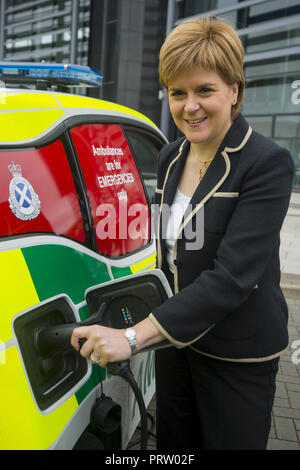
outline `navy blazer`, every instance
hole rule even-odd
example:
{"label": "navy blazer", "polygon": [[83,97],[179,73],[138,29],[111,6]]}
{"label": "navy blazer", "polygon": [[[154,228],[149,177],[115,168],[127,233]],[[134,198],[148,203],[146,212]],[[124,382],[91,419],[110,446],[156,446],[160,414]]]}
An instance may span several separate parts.
{"label": "navy blazer", "polygon": [[[251,129],[243,116],[239,114],[227,133],[206,173],[191,198],[191,212],[183,219],[174,248],[174,295],[151,313],[150,318],[160,331],[177,347],[191,347],[201,353],[221,359],[235,361],[264,361],[277,356],[288,346],[287,318],[288,309],[280,287],[280,262],[279,258],[280,230],[289,205],[294,171],[294,164],[289,152]],[[163,269],[169,279],[169,271],[165,261],[165,247],[163,215],[163,206],[171,206],[188,152],[190,143],[182,137],[176,141],[163,147],[159,155],[158,168],[158,187],[156,193],[156,201],[160,206],[157,247],[158,255],[158,268]],[[192,245],[191,233],[199,233],[203,228],[204,232],[203,246]],[[201,210],[204,218],[198,217]]]}

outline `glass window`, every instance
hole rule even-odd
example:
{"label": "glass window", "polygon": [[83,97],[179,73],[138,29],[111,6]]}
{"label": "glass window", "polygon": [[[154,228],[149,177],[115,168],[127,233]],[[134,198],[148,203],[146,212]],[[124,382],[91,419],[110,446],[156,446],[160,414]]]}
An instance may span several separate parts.
{"label": "glass window", "polygon": [[85,237],[81,214],[73,179],[63,144],[58,140],[45,147],[33,149],[24,149],[9,151],[0,151],[2,183],[0,187],[0,203],[1,207],[0,236],[37,232],[50,232],[70,237],[84,243]]}
{"label": "glass window", "polygon": [[[71,26],[72,10],[72,2],[63,0],[49,1],[41,0],[34,5],[30,2],[21,2],[20,5],[14,2],[7,3],[4,59],[9,60],[36,61],[43,60],[47,62],[68,62],[70,58]],[[87,63],[88,51],[88,31],[90,16],[90,1],[79,0],[78,25],[78,36],[77,61],[82,64]]]}
{"label": "glass window", "polygon": [[245,74],[247,80],[260,77],[280,77],[285,75],[288,76],[292,73],[297,76],[300,68],[300,55],[295,55],[293,56],[283,57],[270,59],[262,61],[258,61],[249,63],[246,63]]}
{"label": "glass window", "polygon": [[257,5],[253,5],[250,9],[250,19],[251,23],[255,23],[263,21],[271,17],[274,18],[281,18],[297,12],[299,11],[299,0],[288,0],[288,2],[283,3],[282,0],[273,0],[272,2],[268,1],[269,2],[262,2]]}
{"label": "glass window", "polygon": [[292,115],[276,116],[275,123],[275,137],[300,137],[300,114],[298,115]]}
{"label": "glass window", "polygon": [[255,79],[247,79],[247,85],[245,91],[245,97],[242,109],[243,114],[261,114],[272,113],[276,114],[281,113],[295,113],[300,108],[300,104],[297,104],[300,93],[296,88],[293,88],[293,83],[297,83],[297,75],[290,75],[286,77],[263,77]]}
{"label": "glass window", "polygon": [[300,44],[300,30],[298,25],[286,26],[281,28],[277,28],[273,30],[263,31],[253,34],[247,35],[246,48],[246,53],[252,53],[275,49],[285,48],[288,47],[295,46]]}
{"label": "glass window", "polygon": [[272,116],[245,116],[249,124],[252,128],[254,130],[258,132],[267,137],[271,137],[272,133]]}
{"label": "glass window", "polygon": [[218,8],[220,2],[217,0],[203,0],[200,2],[197,0],[185,0],[184,5],[184,17],[195,15],[198,13],[200,13]]}
{"label": "glass window", "polygon": [[295,165],[295,171],[293,189],[300,190],[300,139],[291,139],[293,138],[287,139],[278,139],[278,138],[273,140],[283,147],[289,150],[294,161]]}
{"label": "glass window", "polygon": [[126,134],[133,150],[134,155],[140,170],[148,195],[150,201],[152,201],[157,185],[157,158],[159,151],[162,146],[162,143],[155,140],[141,131],[129,129],[126,129]]}
{"label": "glass window", "polygon": [[71,135],[81,166],[87,189],[95,229],[98,250],[105,255],[118,256],[134,251],[148,243],[150,236],[150,215],[147,200],[141,180],[130,149],[122,130],[119,125],[111,124],[87,124],[76,127],[71,130]]}

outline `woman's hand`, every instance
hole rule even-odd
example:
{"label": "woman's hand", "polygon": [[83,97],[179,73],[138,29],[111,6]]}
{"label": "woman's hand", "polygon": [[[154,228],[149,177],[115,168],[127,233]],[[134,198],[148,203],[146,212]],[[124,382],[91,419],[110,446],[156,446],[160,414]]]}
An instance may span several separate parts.
{"label": "woman's hand", "polygon": [[[129,359],[131,355],[131,349],[127,339],[124,335],[125,329],[117,329],[109,328],[97,325],[74,328],[71,339],[71,343],[75,350],[79,351],[82,356],[96,364],[100,365],[102,367],[107,367],[108,363]],[[79,340],[85,337],[87,340],[80,349]]]}
{"label": "woman's hand", "polygon": [[[96,325],[74,328],[71,340],[72,346],[85,358],[102,367],[107,367],[108,363],[120,361],[129,359],[132,355],[131,348],[127,339],[124,335],[125,329],[116,329]],[[138,351],[153,344],[160,342],[166,339],[159,331],[148,317],[134,326],[136,333],[136,343]],[[87,340],[80,349],[79,339],[87,338]]]}

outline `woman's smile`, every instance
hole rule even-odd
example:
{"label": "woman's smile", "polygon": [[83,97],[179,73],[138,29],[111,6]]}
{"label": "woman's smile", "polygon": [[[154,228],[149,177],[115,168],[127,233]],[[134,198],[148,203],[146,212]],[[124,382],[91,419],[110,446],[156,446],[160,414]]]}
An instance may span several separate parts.
{"label": "woman's smile", "polygon": [[207,116],[202,117],[204,118],[192,119],[185,119],[185,120],[189,126],[193,127],[197,127],[201,125],[207,120]]}

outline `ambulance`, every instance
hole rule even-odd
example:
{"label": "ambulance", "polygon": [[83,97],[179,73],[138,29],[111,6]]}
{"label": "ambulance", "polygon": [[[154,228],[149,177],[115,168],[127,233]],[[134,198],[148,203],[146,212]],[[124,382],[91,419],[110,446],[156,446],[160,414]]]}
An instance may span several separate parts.
{"label": "ambulance", "polygon": [[[98,310],[101,287],[105,286],[106,298],[115,299],[113,289],[120,285],[133,299],[139,281],[156,269],[156,252],[151,215],[151,206],[156,184],[156,157],[166,139],[154,123],[139,112],[115,103],[64,92],[58,87],[97,86],[101,83],[102,75],[88,67],[71,65],[1,62],[0,67],[0,155],[0,264],[1,268],[0,325],[0,449],[64,449],[92,448],[99,449],[126,449],[140,419],[136,397],[126,382],[83,358],[73,349],[56,345],[45,352],[37,343],[39,332],[59,324],[73,324],[88,320]],[[131,358],[131,368],[147,407],[153,395],[155,384],[153,354],[152,350]],[[92,412],[101,400],[107,404],[101,429],[94,429]],[[125,323],[130,323],[132,312],[124,303],[120,307]],[[50,90],[33,89],[32,82],[40,84],[50,83]],[[23,86],[13,88],[4,84],[15,81]],[[24,80],[30,87],[23,88]]]}

